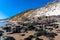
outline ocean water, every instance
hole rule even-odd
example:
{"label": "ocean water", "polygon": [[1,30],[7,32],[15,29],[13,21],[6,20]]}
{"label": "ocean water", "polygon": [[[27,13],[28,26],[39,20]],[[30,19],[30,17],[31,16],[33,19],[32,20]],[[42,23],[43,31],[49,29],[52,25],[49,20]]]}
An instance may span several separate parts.
{"label": "ocean water", "polygon": [[6,20],[1,20],[0,23],[0,27],[5,27],[6,23],[7,24]]}

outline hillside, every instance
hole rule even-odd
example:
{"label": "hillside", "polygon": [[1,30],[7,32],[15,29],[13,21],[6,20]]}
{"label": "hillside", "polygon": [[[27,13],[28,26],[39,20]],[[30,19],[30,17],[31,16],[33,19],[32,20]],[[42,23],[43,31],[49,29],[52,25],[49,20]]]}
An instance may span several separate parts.
{"label": "hillside", "polygon": [[32,10],[29,10],[21,13],[14,16],[9,19],[11,21],[19,21],[27,19],[25,18],[30,18],[43,16],[51,16],[56,15],[54,16],[60,15],[60,2],[53,2],[51,3],[50,3],[43,7]]}

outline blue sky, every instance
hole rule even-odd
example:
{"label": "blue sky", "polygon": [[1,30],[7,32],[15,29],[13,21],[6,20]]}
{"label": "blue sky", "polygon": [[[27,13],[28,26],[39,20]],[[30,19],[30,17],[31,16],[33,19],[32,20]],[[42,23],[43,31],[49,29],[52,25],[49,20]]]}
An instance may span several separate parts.
{"label": "blue sky", "polygon": [[36,8],[37,8],[41,7],[45,5],[49,2],[52,2],[54,0],[0,0],[0,19],[3,19],[11,17],[25,10]]}

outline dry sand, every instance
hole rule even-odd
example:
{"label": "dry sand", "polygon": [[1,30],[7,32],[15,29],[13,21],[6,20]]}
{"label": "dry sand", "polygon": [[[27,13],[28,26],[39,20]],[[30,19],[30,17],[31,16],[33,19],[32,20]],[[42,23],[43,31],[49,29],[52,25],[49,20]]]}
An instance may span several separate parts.
{"label": "dry sand", "polygon": [[[28,33],[24,33],[25,34],[25,36],[21,36],[20,33],[9,34],[9,33],[6,33],[6,32],[4,33],[5,35],[14,37],[16,40],[24,40],[24,38],[27,38],[29,35],[34,35],[34,33],[36,33],[35,31],[28,31]],[[54,38],[54,40],[60,40],[60,33],[57,33],[58,35]],[[45,36],[42,36],[38,38],[42,38],[43,40],[50,40],[46,37]],[[56,30],[58,30],[59,29],[60,30],[60,27],[57,29],[56,30],[53,30],[54,32],[56,32]],[[60,24],[60,23],[59,23]],[[60,26],[60,25],[59,26]]]}
{"label": "dry sand", "polygon": [[[24,40],[24,38],[26,38],[30,35],[35,35],[33,34],[37,32],[33,31],[29,31],[28,33],[24,33],[25,35],[26,36],[22,36],[18,33],[13,34],[5,33],[5,35],[14,37],[16,40]],[[54,38],[56,40],[60,40],[60,33],[57,34],[59,35]],[[47,37],[43,36],[42,36],[38,38],[42,38],[44,40],[49,40]],[[54,31],[55,31],[55,30],[54,29]]]}

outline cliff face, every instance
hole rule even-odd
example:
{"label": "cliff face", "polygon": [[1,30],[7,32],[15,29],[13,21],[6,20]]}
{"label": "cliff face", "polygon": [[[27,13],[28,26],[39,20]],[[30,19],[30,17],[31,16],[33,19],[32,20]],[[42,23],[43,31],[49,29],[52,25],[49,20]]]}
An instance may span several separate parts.
{"label": "cliff face", "polygon": [[23,20],[27,18],[37,17],[44,16],[51,16],[56,15],[60,15],[60,2],[55,2],[51,3],[43,7],[32,10],[26,11],[15,16],[10,18],[9,20],[12,21],[19,21]]}

